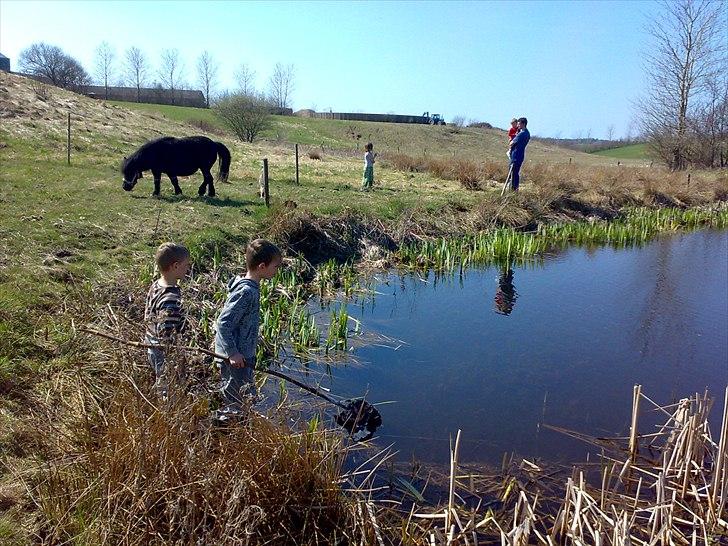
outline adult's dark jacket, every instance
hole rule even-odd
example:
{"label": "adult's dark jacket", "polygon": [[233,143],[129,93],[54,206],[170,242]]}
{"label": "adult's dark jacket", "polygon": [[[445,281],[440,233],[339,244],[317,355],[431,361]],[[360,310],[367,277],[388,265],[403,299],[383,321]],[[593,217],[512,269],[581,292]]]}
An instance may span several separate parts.
{"label": "adult's dark jacket", "polygon": [[530,134],[527,128],[525,128],[518,133],[512,141],[511,154],[511,163],[522,163],[525,158],[525,149],[530,139]]}

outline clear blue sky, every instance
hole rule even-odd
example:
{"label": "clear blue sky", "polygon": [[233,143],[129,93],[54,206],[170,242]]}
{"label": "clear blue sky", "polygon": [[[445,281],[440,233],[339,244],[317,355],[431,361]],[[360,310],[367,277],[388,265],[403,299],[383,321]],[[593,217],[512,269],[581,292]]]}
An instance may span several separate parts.
{"label": "clear blue sky", "polygon": [[605,136],[609,125],[615,125],[615,137],[627,133],[632,117],[631,101],[641,93],[644,84],[640,52],[646,47],[645,20],[659,8],[653,1],[419,2],[338,2],[332,3],[151,1],[137,2],[0,0],[0,51],[11,59],[13,71],[20,51],[37,40],[57,45],[82,62],[92,74],[95,48],[105,39],[116,49],[118,58],[132,44],[143,50],[152,64],[157,66],[162,48],[178,48],[186,66],[186,80],[194,87],[196,58],[207,48],[220,64],[220,87],[232,87],[235,67],[246,61],[257,73],[257,87],[265,87],[275,62],[295,65],[296,75],[292,105],[295,109],[315,107],[319,110],[408,113],[437,112],[448,118],[459,115],[505,127],[512,116],[528,116],[531,132],[543,136]]}

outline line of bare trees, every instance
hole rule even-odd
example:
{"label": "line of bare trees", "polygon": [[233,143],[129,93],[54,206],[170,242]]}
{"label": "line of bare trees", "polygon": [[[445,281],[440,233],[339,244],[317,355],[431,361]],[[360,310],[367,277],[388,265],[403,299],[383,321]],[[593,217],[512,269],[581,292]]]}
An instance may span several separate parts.
{"label": "line of bare trees", "polygon": [[[177,96],[177,92],[188,87],[186,66],[177,49],[166,49],[161,52],[158,67],[154,67],[145,53],[139,47],[131,46],[119,57],[112,45],[104,41],[95,50],[93,76],[89,74],[78,61],[66,53],[59,47],[41,42],[33,44],[21,52],[19,60],[20,71],[42,77],[54,85],[77,90],[94,82],[104,87],[104,98],[109,98],[109,88],[114,85],[136,88],[136,98],[139,103],[142,99],[142,89],[148,86],[168,91],[173,104]],[[256,73],[247,63],[240,63],[233,76],[238,87],[233,90],[219,91],[219,77],[220,65],[212,54],[206,50],[201,52],[195,64],[195,84],[202,90],[207,108],[211,107],[217,98],[238,94],[254,98],[278,109],[290,108],[294,88],[295,70],[293,65],[276,64],[270,77],[265,91],[256,89]]]}
{"label": "line of bare trees", "polygon": [[637,103],[637,115],[638,121],[655,155],[661,158],[671,169],[678,170],[690,167],[728,167],[728,57],[726,33],[728,26],[728,3],[722,1],[702,0],[662,0],[659,14],[648,26],[647,30],[651,38],[650,48],[645,54],[645,68],[648,84],[647,92]]}

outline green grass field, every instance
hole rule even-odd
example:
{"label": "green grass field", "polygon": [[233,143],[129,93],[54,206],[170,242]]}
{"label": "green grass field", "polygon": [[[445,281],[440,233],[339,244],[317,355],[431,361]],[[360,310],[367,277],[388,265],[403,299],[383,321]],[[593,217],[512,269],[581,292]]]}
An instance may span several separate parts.
{"label": "green grass field", "polygon": [[638,160],[649,161],[650,157],[648,151],[648,146],[644,142],[639,144],[636,144],[594,152],[593,155],[618,159],[631,160]]}

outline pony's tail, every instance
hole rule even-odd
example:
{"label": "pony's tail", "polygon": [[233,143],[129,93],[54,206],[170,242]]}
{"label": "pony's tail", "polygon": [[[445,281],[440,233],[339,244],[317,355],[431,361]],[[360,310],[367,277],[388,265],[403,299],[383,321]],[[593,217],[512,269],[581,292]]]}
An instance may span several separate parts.
{"label": "pony's tail", "polygon": [[220,161],[219,162],[219,168],[217,180],[218,182],[225,183],[228,181],[229,170],[231,161],[231,155],[229,149],[223,144],[219,142],[216,142],[217,150]]}

